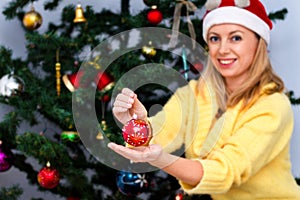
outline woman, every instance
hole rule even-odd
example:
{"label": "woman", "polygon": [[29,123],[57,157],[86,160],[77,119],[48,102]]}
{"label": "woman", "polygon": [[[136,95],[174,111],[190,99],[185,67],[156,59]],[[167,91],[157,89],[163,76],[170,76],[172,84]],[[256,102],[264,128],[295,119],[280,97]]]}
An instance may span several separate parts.
{"label": "woman", "polygon": [[[213,200],[236,199],[240,200],[271,199],[300,199],[300,189],[297,185],[291,173],[291,164],[289,158],[289,144],[293,128],[293,114],[289,100],[284,93],[284,85],[281,79],[274,73],[268,57],[267,47],[272,24],[262,4],[257,0],[243,1],[233,0],[207,1],[208,11],[204,18],[203,25],[203,36],[209,46],[209,60],[206,72],[198,81],[190,81],[189,85],[179,89],[175,93],[160,112],[149,120],[153,130],[153,137],[149,146],[134,148],[128,148],[112,143],[107,144],[111,149],[134,162],[147,162],[154,166],[158,167],[177,178],[183,190],[189,194],[210,194]],[[124,124],[135,114],[141,119],[147,120],[147,111],[131,89],[124,88],[116,98],[113,109],[114,116]],[[173,155],[169,153],[178,149],[185,144],[185,158]]]}

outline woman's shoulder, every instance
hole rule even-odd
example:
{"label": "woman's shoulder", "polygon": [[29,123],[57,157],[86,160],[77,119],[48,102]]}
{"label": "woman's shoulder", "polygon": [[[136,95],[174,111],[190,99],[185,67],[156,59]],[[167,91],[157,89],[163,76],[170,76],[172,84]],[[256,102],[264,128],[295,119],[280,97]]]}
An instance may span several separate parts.
{"label": "woman's shoulder", "polygon": [[286,93],[282,92],[283,91],[278,91],[277,86],[276,84],[272,82],[273,83],[269,83],[262,87],[262,89],[261,89],[257,99],[256,98],[254,105],[252,106],[259,105],[257,106],[261,105],[267,108],[269,108],[269,107],[275,110],[278,109],[282,109],[280,108],[286,109],[286,107],[290,107],[291,105],[291,103]]}
{"label": "woman's shoulder", "polygon": [[214,93],[210,84],[206,81],[205,80],[205,83],[203,79],[191,79],[193,80],[189,80],[188,82],[184,87],[178,88],[179,93],[184,93],[185,95],[192,96],[198,98],[202,97],[206,99],[206,98],[210,98],[212,97]]}
{"label": "woman's shoulder", "polygon": [[198,81],[193,79],[193,80],[188,81],[187,84],[181,87],[178,87],[176,91],[178,93],[183,93],[194,94],[196,91],[197,93]]}
{"label": "woman's shoulder", "polygon": [[269,113],[267,114],[286,116],[290,115],[292,112],[292,108],[291,103],[287,95],[283,92],[275,92],[271,94],[269,94],[261,95],[249,110],[250,110],[251,113],[256,112],[260,115]]}
{"label": "woman's shoulder", "polygon": [[287,106],[291,106],[291,103],[286,93],[282,92],[274,92],[270,94],[269,93],[265,93],[262,95],[261,95],[259,99],[263,102],[270,104],[270,106],[273,106],[278,105],[275,107],[280,107],[284,105]]}

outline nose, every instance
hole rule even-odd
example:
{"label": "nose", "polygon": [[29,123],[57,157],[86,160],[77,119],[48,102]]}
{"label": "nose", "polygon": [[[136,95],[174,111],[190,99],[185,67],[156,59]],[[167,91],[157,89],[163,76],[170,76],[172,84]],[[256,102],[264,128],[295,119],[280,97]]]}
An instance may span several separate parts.
{"label": "nose", "polygon": [[230,45],[226,40],[222,40],[219,45],[219,53],[221,54],[225,54],[230,52]]}

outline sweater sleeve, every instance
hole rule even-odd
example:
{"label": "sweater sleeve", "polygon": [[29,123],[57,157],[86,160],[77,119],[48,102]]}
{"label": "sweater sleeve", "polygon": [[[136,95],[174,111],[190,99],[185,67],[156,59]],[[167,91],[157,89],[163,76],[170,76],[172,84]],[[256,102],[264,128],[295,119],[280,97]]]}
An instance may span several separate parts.
{"label": "sweater sleeve", "polygon": [[152,127],[153,133],[153,137],[150,143],[160,144],[164,149],[166,151],[171,153],[179,149],[183,146],[185,135],[188,115],[189,111],[188,109],[190,108],[189,103],[191,99],[195,99],[194,94],[195,89],[196,85],[196,81],[189,81],[189,84],[183,87],[176,90],[176,91],[164,106],[163,109],[154,116],[149,118]]}
{"label": "sweater sleeve", "polygon": [[[289,142],[293,127],[293,114],[288,98],[283,94],[275,93],[275,94],[263,96],[250,108],[243,114],[238,117],[234,127],[229,134],[228,138],[223,141],[215,148],[210,153],[205,159],[195,159],[202,163],[204,174],[199,184],[193,187],[180,181],[180,184],[187,193],[207,193],[211,194],[224,193],[234,186],[238,186],[247,181],[261,169],[265,167],[285,149]],[[232,116],[227,116],[228,120]]]}

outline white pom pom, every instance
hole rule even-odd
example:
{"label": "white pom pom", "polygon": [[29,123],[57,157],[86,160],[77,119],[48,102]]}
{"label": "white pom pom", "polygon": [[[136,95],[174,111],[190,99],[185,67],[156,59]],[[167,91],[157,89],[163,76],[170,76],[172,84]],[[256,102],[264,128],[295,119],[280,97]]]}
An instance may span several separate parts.
{"label": "white pom pom", "polygon": [[218,7],[219,7],[220,3],[221,5],[221,0],[207,0],[206,4],[205,5],[205,6],[207,10],[212,10]]}
{"label": "white pom pom", "polygon": [[250,0],[234,0],[236,6],[241,8],[248,7],[250,4]]}

